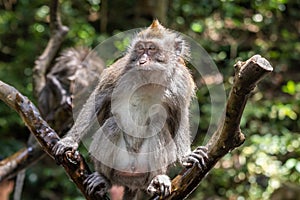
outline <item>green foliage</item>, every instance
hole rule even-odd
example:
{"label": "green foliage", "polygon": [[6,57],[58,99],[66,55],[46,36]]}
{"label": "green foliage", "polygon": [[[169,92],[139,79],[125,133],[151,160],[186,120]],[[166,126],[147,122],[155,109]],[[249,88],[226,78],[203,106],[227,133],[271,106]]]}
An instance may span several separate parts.
{"label": "green foliage", "polygon": [[[173,0],[169,2],[167,17],[168,27],[187,34],[199,42],[209,53],[224,76],[225,89],[229,90],[232,83],[233,64],[238,60],[244,60],[255,54],[260,54],[270,60],[276,71],[265,79],[259,86],[251,97],[246,107],[240,127],[246,136],[246,142],[239,148],[223,158],[200,185],[198,190],[194,193],[190,199],[269,199],[273,191],[284,183],[290,182],[300,185],[300,141],[299,137],[300,131],[300,82],[299,71],[297,67],[300,63],[299,21],[300,17],[299,11],[300,5],[299,1],[283,0],[237,0],[205,0],[201,1]],[[0,79],[11,84],[35,102],[32,93],[32,70],[35,60],[45,47],[49,38],[49,9],[48,2],[23,0],[17,2],[12,9],[2,9],[0,13]],[[136,1],[108,1],[108,26],[101,32],[101,13],[102,5],[100,0],[74,1],[65,0],[61,2],[62,20],[70,29],[63,46],[71,46],[82,45],[94,47],[111,35],[121,31],[148,25],[152,19],[147,18],[147,12],[145,19],[139,20],[137,16],[143,16],[135,9]],[[62,168],[55,165],[52,160],[44,160],[28,171],[25,186],[24,199],[83,199],[81,194],[66,176]],[[23,147],[28,135],[28,131],[19,117],[3,103],[0,106],[0,155],[6,156]],[[210,121],[210,105],[209,93],[206,87],[200,87],[196,95],[200,106],[200,112],[199,133],[205,133]],[[116,48],[124,50],[129,41],[125,40],[114,43]],[[194,146],[201,143],[206,135],[200,134],[200,138],[196,140]],[[198,83],[200,77],[194,77]],[[195,124],[199,119],[192,119]]]}

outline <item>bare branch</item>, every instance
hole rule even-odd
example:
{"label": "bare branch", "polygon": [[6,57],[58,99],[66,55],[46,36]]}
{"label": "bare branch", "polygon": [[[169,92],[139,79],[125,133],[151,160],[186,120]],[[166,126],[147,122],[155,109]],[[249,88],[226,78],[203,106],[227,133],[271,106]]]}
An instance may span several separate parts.
{"label": "bare branch", "polygon": [[[235,71],[234,84],[229,95],[226,107],[225,115],[223,121],[221,121],[218,130],[213,135],[207,145],[208,147],[208,154],[210,159],[207,163],[207,167],[205,170],[201,171],[195,166],[190,169],[184,170],[172,180],[172,192],[170,196],[164,199],[172,200],[184,199],[193,191],[194,191],[204,177],[222,157],[235,148],[239,146],[244,142],[245,138],[240,129],[240,120],[250,93],[256,86],[259,81],[268,73],[272,72],[273,68],[267,60],[259,55],[255,55],[245,62],[238,62],[235,65]],[[160,199],[157,195],[151,199]]]}
{"label": "bare branch", "polygon": [[41,56],[36,60],[34,70],[33,68],[34,92],[34,96],[38,96],[42,89],[45,85],[46,80],[45,79],[45,74],[49,67],[56,54],[62,43],[64,38],[68,31],[68,27],[62,25],[60,17],[58,13],[58,0],[52,0],[51,4],[50,13],[50,25],[51,37],[47,45],[47,46]]}
{"label": "bare branch", "polygon": [[8,178],[14,177],[17,173],[23,169],[24,169],[23,164],[24,164],[27,166],[32,163],[33,163],[38,160],[35,155],[32,154],[32,149],[34,148],[38,149],[33,152],[38,153],[42,151],[42,154],[45,154],[44,153],[41,149],[34,146],[32,147],[24,148],[22,149],[10,156],[1,161],[0,162],[0,182]]}

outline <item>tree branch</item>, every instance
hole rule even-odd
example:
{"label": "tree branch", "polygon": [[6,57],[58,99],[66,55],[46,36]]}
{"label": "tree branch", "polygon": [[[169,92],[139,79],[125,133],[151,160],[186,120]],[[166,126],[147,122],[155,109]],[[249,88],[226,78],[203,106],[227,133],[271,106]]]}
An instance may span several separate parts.
{"label": "tree branch", "polygon": [[[55,144],[60,138],[52,128],[41,117],[39,112],[35,106],[24,96],[14,88],[0,81],[0,99],[6,103],[10,107],[14,109],[21,117],[33,135],[34,134],[37,140],[40,144],[45,152],[49,154],[54,160],[55,158],[52,152],[52,148]],[[70,177],[85,196],[87,200],[105,199],[109,198],[106,196],[102,198],[98,196],[89,196],[86,191],[83,182],[86,178],[91,172],[83,157],[79,154],[74,154],[77,156],[73,158],[69,158],[68,155],[74,155],[70,152],[67,152],[65,158],[62,162],[62,166],[63,166]],[[68,161],[71,159],[76,161],[76,163]]]}
{"label": "tree branch", "polygon": [[45,85],[46,82],[45,77],[46,72],[51,65],[50,65],[62,43],[64,38],[68,31],[68,27],[62,25],[60,17],[58,13],[58,0],[52,0],[50,7],[50,26],[51,36],[46,48],[45,49],[41,56],[35,61],[35,66],[33,70],[34,82],[34,95],[37,97]]}
{"label": "tree branch", "polygon": [[27,166],[37,161],[40,156],[36,156],[36,153],[40,153],[40,151],[43,155],[45,153],[39,148],[41,147],[35,145],[25,148],[22,149],[10,156],[1,161],[0,162],[0,182],[3,180],[13,177],[20,171],[24,169],[25,167],[23,166]]}
{"label": "tree branch", "polygon": [[[255,55],[245,62],[237,62],[235,65],[235,70],[234,83],[227,101],[225,114],[223,120],[221,121],[217,130],[207,144],[208,150],[209,161],[206,163],[207,167],[205,170],[201,171],[195,166],[190,169],[185,169],[177,176],[172,181],[172,191],[171,195],[164,199],[170,200],[185,199],[190,193],[194,191],[205,176],[221,158],[235,148],[243,144],[245,137],[241,132],[240,127],[240,120],[250,93],[256,86],[259,81],[268,73],[272,72],[273,68],[267,60],[259,55]],[[152,198],[152,200],[159,200],[158,195]]]}

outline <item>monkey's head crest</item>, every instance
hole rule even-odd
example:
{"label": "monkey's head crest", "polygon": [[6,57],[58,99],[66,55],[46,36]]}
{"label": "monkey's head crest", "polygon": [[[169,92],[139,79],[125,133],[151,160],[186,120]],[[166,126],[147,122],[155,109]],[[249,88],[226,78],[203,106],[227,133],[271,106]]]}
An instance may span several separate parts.
{"label": "monkey's head crest", "polygon": [[156,31],[160,29],[165,29],[159,22],[156,18],[154,21],[153,19],[153,21],[149,28],[155,31]]}
{"label": "monkey's head crest", "polygon": [[172,33],[172,32],[160,24],[160,22],[156,19],[157,20],[153,20],[152,24],[146,29],[142,31],[138,34],[139,37],[148,38],[161,38],[165,36],[167,33],[167,35]]}

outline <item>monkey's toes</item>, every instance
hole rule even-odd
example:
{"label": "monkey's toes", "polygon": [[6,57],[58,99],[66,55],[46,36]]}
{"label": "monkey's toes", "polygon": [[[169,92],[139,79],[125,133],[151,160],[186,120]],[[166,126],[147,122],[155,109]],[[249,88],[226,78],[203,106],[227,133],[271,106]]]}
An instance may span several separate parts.
{"label": "monkey's toes", "polygon": [[87,185],[86,186],[86,192],[90,195],[94,194],[94,193],[103,197],[108,190],[111,186],[110,182],[103,176],[98,173],[99,172],[95,172],[91,174],[84,180],[83,184]]}
{"label": "monkey's toes", "polygon": [[192,167],[193,165],[197,165],[200,170],[204,170],[206,167],[206,163],[209,158],[208,157],[207,151],[208,151],[207,147],[203,146],[199,146],[189,155],[184,158],[183,157],[183,162],[182,162],[185,167]]}
{"label": "monkey's toes", "polygon": [[152,195],[156,194],[163,198],[171,194],[171,182],[170,178],[166,175],[157,175],[157,176],[153,178],[150,184],[147,189],[147,192]]}

